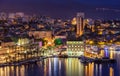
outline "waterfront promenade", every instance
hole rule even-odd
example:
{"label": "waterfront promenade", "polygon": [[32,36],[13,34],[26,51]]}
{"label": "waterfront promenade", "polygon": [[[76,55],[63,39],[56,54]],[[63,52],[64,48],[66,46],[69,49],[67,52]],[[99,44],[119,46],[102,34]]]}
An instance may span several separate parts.
{"label": "waterfront promenade", "polygon": [[54,56],[39,56],[32,58],[21,60],[9,62],[4,63],[0,63],[0,67],[7,66],[15,66],[19,65],[26,64],[36,63],[37,61],[41,61],[48,58],[79,58],[81,56],[75,56],[61,57],[56,55]]}

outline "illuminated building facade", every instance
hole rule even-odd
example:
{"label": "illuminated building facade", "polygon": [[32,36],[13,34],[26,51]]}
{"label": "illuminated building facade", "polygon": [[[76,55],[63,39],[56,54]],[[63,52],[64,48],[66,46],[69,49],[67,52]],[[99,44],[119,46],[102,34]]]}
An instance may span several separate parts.
{"label": "illuminated building facade", "polygon": [[27,38],[19,38],[17,44],[18,45],[25,45],[29,44],[30,40]]}
{"label": "illuminated building facade", "polygon": [[82,41],[67,41],[67,52],[69,56],[79,56],[85,54],[83,53],[84,51],[84,42]]}
{"label": "illuminated building facade", "polygon": [[77,29],[76,33],[77,37],[81,36],[83,34],[84,26],[84,13],[77,13],[77,18],[76,16],[77,22]]}
{"label": "illuminated building facade", "polygon": [[76,25],[77,23],[76,22],[76,18],[73,18],[71,22],[72,25]]}
{"label": "illuminated building facade", "polygon": [[30,31],[29,34],[29,36],[34,36],[35,39],[46,38],[50,38],[51,40],[52,36],[52,31]]}

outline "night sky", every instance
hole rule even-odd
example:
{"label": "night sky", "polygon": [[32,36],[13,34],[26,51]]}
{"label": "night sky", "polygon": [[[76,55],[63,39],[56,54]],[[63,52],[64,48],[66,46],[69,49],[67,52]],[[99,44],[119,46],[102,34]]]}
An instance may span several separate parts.
{"label": "night sky", "polygon": [[[120,0],[0,0],[0,12],[25,12],[26,14],[30,14],[45,15],[50,16],[54,18],[59,18],[68,19],[73,17],[77,15],[75,14],[78,12],[85,12],[85,17],[88,18],[107,18],[105,19],[110,18],[108,19],[115,18],[120,18]],[[96,8],[104,8],[108,10],[101,9],[97,10],[96,9]]]}

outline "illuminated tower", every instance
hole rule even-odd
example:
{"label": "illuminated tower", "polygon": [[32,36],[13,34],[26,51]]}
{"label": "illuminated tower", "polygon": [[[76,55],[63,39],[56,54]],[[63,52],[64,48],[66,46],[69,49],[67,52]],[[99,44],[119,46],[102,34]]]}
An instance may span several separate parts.
{"label": "illuminated tower", "polygon": [[77,29],[76,33],[77,37],[81,36],[83,34],[84,26],[84,13],[80,13],[82,12],[78,13],[77,14],[77,18],[76,16],[77,22]]}

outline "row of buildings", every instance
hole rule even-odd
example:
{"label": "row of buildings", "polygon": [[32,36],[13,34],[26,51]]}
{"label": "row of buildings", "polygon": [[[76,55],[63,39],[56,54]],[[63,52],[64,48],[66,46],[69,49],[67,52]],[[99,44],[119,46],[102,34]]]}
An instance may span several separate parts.
{"label": "row of buildings", "polygon": [[[17,54],[19,53],[25,53],[29,52],[30,48],[33,51],[43,48],[46,49],[50,48],[50,50],[53,49],[55,50],[55,48],[59,49],[63,48],[67,48],[67,49],[66,53],[69,55],[75,55],[79,56],[82,55],[85,49],[85,44],[90,45],[104,45],[119,44],[119,33],[120,33],[119,29],[120,25],[120,21],[118,20],[107,20],[109,21],[104,20],[100,20],[86,19],[84,13],[77,13],[76,17],[72,20],[68,20],[64,21],[60,19],[54,19],[50,17],[46,16],[34,16],[36,15],[30,16],[23,14],[25,13],[19,12],[17,13],[9,13],[11,14],[1,13],[0,16],[0,54],[2,55],[6,55],[7,58],[9,55],[13,57]],[[12,47],[14,46],[17,48],[22,48],[17,50],[19,50],[19,51],[16,52],[16,50],[11,50],[11,46]],[[22,52],[20,50],[24,50]],[[32,45],[33,47],[30,46]]]}

